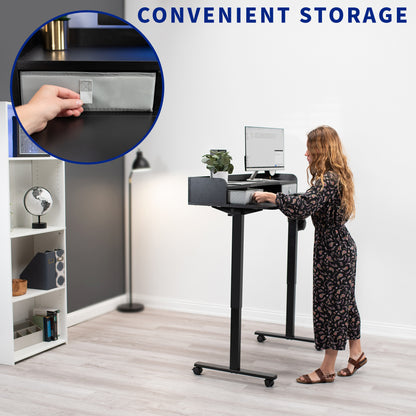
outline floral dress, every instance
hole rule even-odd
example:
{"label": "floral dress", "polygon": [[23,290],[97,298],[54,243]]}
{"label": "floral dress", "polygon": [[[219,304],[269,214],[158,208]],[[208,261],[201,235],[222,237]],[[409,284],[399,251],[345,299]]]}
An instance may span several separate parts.
{"label": "floral dress", "polygon": [[341,201],[338,186],[338,176],[331,171],[324,174],[324,187],[319,179],[305,194],[291,195],[277,194],[276,201],[278,208],[287,216],[292,219],[304,219],[311,215],[315,229],[313,268],[313,314],[315,345],[318,350],[325,349],[344,350],[348,339],[360,339],[360,318],[355,299],[356,252],[356,246],[345,225],[341,208]]}

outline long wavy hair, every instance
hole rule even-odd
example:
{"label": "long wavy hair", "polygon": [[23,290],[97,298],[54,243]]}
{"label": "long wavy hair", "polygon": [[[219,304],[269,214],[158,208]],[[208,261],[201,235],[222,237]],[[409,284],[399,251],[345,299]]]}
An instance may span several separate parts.
{"label": "long wavy hair", "polygon": [[[308,133],[307,146],[310,157],[310,163],[308,167],[308,182],[313,186],[319,179],[324,187],[324,174],[329,171],[336,173],[338,177],[338,185],[341,198],[341,209],[343,210],[345,220],[355,217],[354,187],[353,176],[347,162],[347,159],[344,153],[340,139],[336,131],[332,128],[328,126],[321,126]],[[309,172],[312,176],[309,182]]]}

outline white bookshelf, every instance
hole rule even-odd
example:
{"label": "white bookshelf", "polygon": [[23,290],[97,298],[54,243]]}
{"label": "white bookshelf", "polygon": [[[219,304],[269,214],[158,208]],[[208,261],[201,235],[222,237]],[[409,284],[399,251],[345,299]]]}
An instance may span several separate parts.
{"label": "white bookshelf", "polygon": [[[1,153],[0,176],[7,199],[2,201],[0,213],[0,226],[1,262],[4,266],[2,276],[0,276],[0,309],[2,317],[0,321],[0,364],[12,364],[67,342],[67,331],[66,316],[67,312],[66,291],[66,285],[48,290],[28,289],[26,295],[12,297],[12,278],[19,278],[20,274],[37,252],[41,252],[58,248],[63,249],[66,254],[65,221],[65,169],[63,161],[50,157],[8,158],[8,142],[7,103],[1,102],[0,107],[0,149]],[[38,342],[20,349],[15,350],[15,344],[13,336],[13,326],[32,317],[33,309],[39,307],[60,309],[59,324],[59,340],[47,342]],[[37,220],[26,211],[23,204],[23,198],[27,190],[36,185],[44,187],[51,193],[53,200],[53,205],[46,215],[42,216],[42,221],[47,223],[47,229],[32,229],[31,224]]]}

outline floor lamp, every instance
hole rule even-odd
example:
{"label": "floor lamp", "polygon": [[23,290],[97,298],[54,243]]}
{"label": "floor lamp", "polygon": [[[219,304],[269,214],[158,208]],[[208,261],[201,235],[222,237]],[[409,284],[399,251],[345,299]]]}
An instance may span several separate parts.
{"label": "floor lamp", "polygon": [[128,227],[129,247],[129,302],[118,306],[116,310],[123,312],[139,312],[144,309],[144,305],[139,303],[133,303],[132,298],[132,234],[131,230],[132,224],[131,220],[132,216],[131,212],[132,210],[132,199],[131,197],[132,177],[135,172],[141,172],[145,170],[149,170],[150,166],[147,160],[143,156],[142,152],[138,151],[135,159],[132,165],[129,177],[128,190],[128,213],[129,223]]}

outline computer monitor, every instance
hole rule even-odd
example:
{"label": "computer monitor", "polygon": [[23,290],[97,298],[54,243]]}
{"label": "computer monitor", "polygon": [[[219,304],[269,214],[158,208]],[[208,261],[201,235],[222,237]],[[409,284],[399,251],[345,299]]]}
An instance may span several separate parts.
{"label": "computer monitor", "polygon": [[[284,128],[275,128],[259,127],[245,126],[245,171],[262,171],[279,170],[284,169]],[[254,179],[255,173],[252,176]]]}

